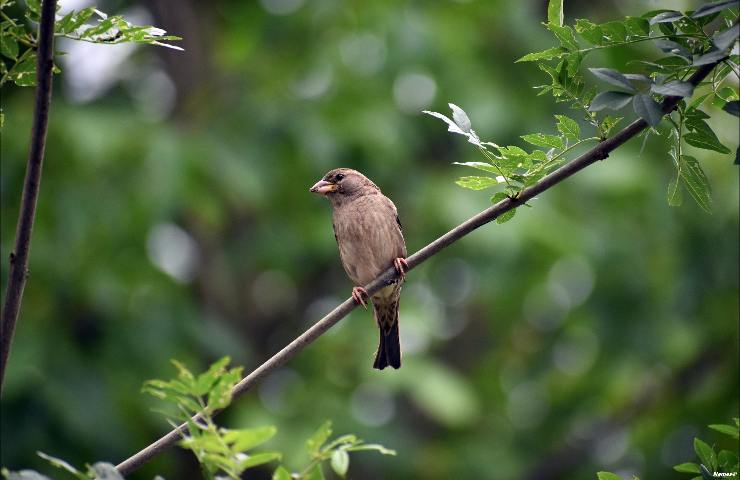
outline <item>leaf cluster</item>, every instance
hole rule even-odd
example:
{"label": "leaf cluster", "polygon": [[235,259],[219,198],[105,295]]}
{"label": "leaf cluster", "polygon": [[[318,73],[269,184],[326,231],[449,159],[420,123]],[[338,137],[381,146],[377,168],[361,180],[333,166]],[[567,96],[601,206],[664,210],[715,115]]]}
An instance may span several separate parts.
{"label": "leaf cluster", "polygon": [[[493,142],[481,142],[464,111],[452,103],[453,119],[436,112],[424,112],[447,122],[450,132],[466,135],[488,161],[457,163],[489,174],[462,177],[456,183],[462,187],[477,190],[500,186],[504,189],[491,198],[494,203],[509,197],[514,198],[522,188],[533,184],[566,161],[566,155],[585,142],[605,140],[622,118],[600,114],[604,110],[619,110],[631,104],[634,113],[655,128],[665,116],[659,102],[667,97],[681,97],[678,107],[668,118],[672,128],[668,133],[674,141],[670,154],[676,168],[676,176],[669,184],[668,200],[670,205],[681,205],[681,193],[685,188],[702,209],[711,212],[711,189],[699,162],[682,152],[682,144],[726,154],[732,153],[720,140],[706,121],[710,116],[699,108],[708,101],[734,115],[738,114],[738,92],[727,84],[730,76],[740,75],[739,56],[729,51],[738,39],[737,1],[722,1],[706,4],[693,11],[656,10],[639,16],[597,24],[585,19],[577,19],[574,25],[564,24],[563,0],[550,0],[548,7],[548,21],[543,24],[555,37],[558,46],[525,55],[516,62],[534,62],[550,78],[550,83],[538,86],[539,94],[551,93],[556,102],[568,102],[572,108],[581,112],[582,120],[595,131],[595,136],[582,138],[578,120],[564,115],[555,115],[557,133],[533,133],[520,137],[527,143],[539,148],[528,152],[519,146],[500,147]],[[602,49],[623,47],[650,41],[662,55],[656,59],[629,62],[642,71],[626,73],[610,68],[588,68],[595,78],[609,85],[611,89],[600,92],[593,86],[587,86],[580,66],[587,54]],[[696,87],[686,80],[699,66],[719,62],[710,79]],[[686,102],[699,88],[705,91],[691,102]],[[513,209],[498,220],[505,221],[514,216]],[[705,29],[718,23],[719,27],[710,35]],[[736,163],[740,163],[740,148],[736,153]]]}
{"label": "leaf cluster", "polygon": [[[694,438],[694,449],[700,463],[686,462],[673,467],[676,472],[696,474],[691,480],[710,480],[722,476],[714,473],[733,474],[737,477],[740,467],[737,453],[724,449],[719,451],[705,442],[698,438]],[[723,424],[717,424],[709,425],[709,428],[731,437],[736,441],[740,438],[740,419],[734,418],[735,425]],[[597,472],[597,480],[623,480],[620,476],[611,472]],[[632,480],[640,480],[636,476]]]}
{"label": "leaf cluster", "polygon": [[[12,0],[0,0],[0,53],[4,59],[0,64],[0,86],[10,81],[19,86],[34,86],[36,82],[36,53],[38,45],[37,26],[40,20],[40,0],[25,0],[25,8],[13,8],[16,3]],[[73,10],[63,15],[56,14],[54,37],[63,37],[86,42],[101,44],[136,43],[160,46],[178,50],[183,48],[164,42],[180,40],[177,36],[167,35],[165,31],[157,27],[134,25],[119,15],[108,15],[92,6],[79,10]],[[60,69],[55,63],[54,72],[59,73]],[[11,10],[20,12],[15,16]]]}

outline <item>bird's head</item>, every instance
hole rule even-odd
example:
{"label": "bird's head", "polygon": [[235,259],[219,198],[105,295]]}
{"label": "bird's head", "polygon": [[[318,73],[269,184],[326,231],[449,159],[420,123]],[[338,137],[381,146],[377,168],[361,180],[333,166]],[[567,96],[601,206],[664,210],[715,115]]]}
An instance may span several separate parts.
{"label": "bird's head", "polygon": [[374,192],[379,192],[378,187],[366,177],[359,172],[355,170],[347,168],[339,168],[330,171],[310,189],[310,192],[324,195],[334,203],[342,200],[342,199]]}

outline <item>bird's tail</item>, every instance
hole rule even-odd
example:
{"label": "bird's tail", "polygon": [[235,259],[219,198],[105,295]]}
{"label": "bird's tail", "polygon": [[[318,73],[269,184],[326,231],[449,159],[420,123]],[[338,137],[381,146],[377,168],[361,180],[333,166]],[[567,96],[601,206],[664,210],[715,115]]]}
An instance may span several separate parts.
{"label": "bird's tail", "polygon": [[383,302],[373,302],[374,311],[374,315],[380,331],[379,344],[374,361],[373,368],[381,370],[388,366],[398,369],[401,365],[401,354],[399,332],[398,312],[399,308],[399,302],[397,298],[395,301]]}

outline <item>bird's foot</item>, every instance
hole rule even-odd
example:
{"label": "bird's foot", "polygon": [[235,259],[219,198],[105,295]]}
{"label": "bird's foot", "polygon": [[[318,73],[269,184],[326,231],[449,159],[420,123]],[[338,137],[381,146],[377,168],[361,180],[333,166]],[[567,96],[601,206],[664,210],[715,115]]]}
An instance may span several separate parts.
{"label": "bird's foot", "polygon": [[393,260],[394,269],[398,272],[400,280],[404,280],[406,271],[410,268],[405,258],[400,257]]}
{"label": "bird's foot", "polygon": [[354,287],[352,291],[352,297],[355,302],[367,309],[367,303],[369,296],[367,292],[364,288],[360,287]]}

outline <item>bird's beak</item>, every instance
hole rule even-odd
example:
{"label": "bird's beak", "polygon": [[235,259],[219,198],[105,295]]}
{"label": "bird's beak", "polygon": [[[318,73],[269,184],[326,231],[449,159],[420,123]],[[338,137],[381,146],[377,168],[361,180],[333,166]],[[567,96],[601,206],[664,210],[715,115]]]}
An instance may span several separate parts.
{"label": "bird's beak", "polygon": [[328,182],[324,180],[321,180],[314,185],[314,186],[310,188],[310,192],[315,193],[321,194],[325,194],[333,192],[337,189],[337,185],[333,183]]}

